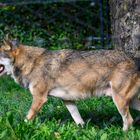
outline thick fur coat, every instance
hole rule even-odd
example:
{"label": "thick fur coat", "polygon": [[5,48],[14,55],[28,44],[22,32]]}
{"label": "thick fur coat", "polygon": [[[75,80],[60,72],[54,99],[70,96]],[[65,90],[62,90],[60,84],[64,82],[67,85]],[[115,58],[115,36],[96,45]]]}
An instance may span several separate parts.
{"label": "thick fur coat", "polygon": [[130,58],[123,52],[115,50],[86,51],[64,50],[50,51],[43,48],[27,46],[21,44],[17,45],[13,44],[11,40],[5,40],[3,44],[0,49],[0,75],[7,74],[11,75],[14,80],[22,86],[29,89],[33,97],[32,105],[27,115],[28,120],[32,119],[39,110],[43,104],[47,101],[47,96],[54,96],[59,98],[63,100],[72,117],[77,124],[83,125],[84,123],[75,104],[76,100],[87,98],[94,96],[99,96],[106,95],[112,97],[113,100],[123,120],[123,130],[126,131],[131,124],[132,124],[133,120],[129,111],[129,106],[135,109],[140,110],[140,102],[137,97],[140,85],[140,76],[139,72],[136,67],[134,61]]}

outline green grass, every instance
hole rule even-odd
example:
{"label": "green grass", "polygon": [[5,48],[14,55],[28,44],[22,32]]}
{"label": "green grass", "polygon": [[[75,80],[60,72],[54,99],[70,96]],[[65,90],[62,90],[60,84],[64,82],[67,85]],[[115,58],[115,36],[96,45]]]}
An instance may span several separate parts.
{"label": "green grass", "polygon": [[[91,99],[79,101],[77,103],[80,112],[86,123],[86,125],[82,128],[76,125],[72,119],[69,113],[62,102],[59,99],[51,97],[48,98],[48,101],[39,112],[34,120],[26,123],[23,121],[30,106],[32,98],[28,90],[22,88],[16,84],[14,82],[11,78],[7,77],[2,77],[0,80],[0,140],[136,140],[140,139],[140,131],[139,122],[132,126],[127,133],[122,132],[122,121],[120,116],[118,112],[111,99],[106,97],[96,97]],[[138,112],[131,111],[134,118],[138,115]]]}

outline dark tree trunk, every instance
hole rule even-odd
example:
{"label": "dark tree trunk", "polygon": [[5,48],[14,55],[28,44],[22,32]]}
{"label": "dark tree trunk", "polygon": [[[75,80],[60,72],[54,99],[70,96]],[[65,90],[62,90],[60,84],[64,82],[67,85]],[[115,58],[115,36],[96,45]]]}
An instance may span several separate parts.
{"label": "dark tree trunk", "polygon": [[110,9],[112,26],[112,33],[113,43],[115,47],[115,48],[122,49],[126,52],[126,53],[131,54],[132,57],[137,57],[138,53],[137,55],[138,50],[140,50],[140,0],[109,0],[110,5]]}

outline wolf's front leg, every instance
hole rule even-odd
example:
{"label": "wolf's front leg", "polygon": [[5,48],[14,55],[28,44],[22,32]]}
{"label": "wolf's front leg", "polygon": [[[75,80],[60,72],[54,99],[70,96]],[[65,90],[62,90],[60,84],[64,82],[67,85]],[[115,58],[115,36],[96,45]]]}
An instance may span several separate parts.
{"label": "wolf's front leg", "polygon": [[46,101],[46,97],[43,97],[33,96],[33,99],[32,104],[29,111],[27,115],[27,119],[30,120],[34,117],[39,110]]}
{"label": "wolf's front leg", "polygon": [[74,102],[70,101],[64,101],[65,104],[72,117],[76,123],[76,124],[80,124],[83,128],[84,122],[76,106]]}
{"label": "wolf's front leg", "polygon": [[45,88],[42,87],[38,84],[35,85],[33,86],[34,85],[30,86],[30,91],[33,97],[32,104],[29,111],[27,115],[27,119],[30,120],[34,117],[39,110],[45,102],[46,102],[47,98],[45,94]]}

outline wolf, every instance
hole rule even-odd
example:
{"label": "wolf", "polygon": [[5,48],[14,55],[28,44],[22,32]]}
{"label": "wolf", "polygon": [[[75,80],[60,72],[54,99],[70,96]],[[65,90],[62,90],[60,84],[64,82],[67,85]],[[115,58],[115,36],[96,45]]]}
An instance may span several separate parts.
{"label": "wolf", "polygon": [[15,81],[17,83],[24,87],[29,89],[32,95],[32,103],[30,108],[26,117],[28,121],[29,120],[33,119],[36,114],[42,106],[47,100],[47,96],[53,96],[62,99],[67,108],[76,124],[83,126],[84,122],[76,106],[75,101],[87,98],[91,98],[93,96],[110,96],[113,100],[122,118],[123,122],[123,130],[126,131],[133,122],[133,119],[129,111],[129,107],[140,111],[140,102],[138,98],[140,85],[140,74],[133,59],[131,58],[122,51],[112,50],[86,51],[80,51],[65,49],[52,51],[44,48],[38,47],[27,46],[27,45],[13,43],[13,41],[9,39],[4,39],[2,44],[0,48],[0,76],[7,74],[11,76]]}

